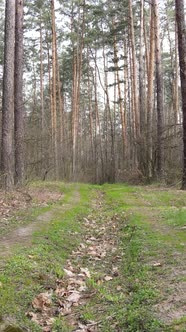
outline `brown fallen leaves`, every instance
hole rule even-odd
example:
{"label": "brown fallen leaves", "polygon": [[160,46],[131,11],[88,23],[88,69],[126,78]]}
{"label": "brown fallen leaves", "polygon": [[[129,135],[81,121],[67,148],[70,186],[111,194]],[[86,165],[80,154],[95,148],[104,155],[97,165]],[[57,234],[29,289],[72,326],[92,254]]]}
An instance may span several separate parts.
{"label": "brown fallen leaves", "polygon": [[[100,322],[88,321],[82,322],[75,307],[76,308],[81,305],[85,305],[90,298],[96,293],[87,287],[87,280],[91,278],[91,273],[89,268],[84,266],[86,261],[88,267],[90,265],[94,270],[94,275],[97,271],[98,265],[102,267],[102,277],[97,278],[97,285],[110,281],[119,275],[118,267],[116,266],[117,262],[121,257],[116,255],[117,249],[117,243],[116,226],[113,220],[107,220],[99,225],[92,215],[87,218],[84,218],[86,233],[84,238],[84,242],[80,244],[76,251],[72,251],[71,260],[68,260],[64,269],[65,277],[60,280],[56,280],[56,286],[48,291],[37,295],[32,302],[32,306],[34,310],[27,313],[31,320],[38,324],[42,327],[42,331],[47,332],[51,332],[55,317],[65,317],[68,322],[72,327],[74,332],[97,332]],[[108,275],[108,266],[111,267]],[[119,287],[118,291],[122,289]]]}
{"label": "brown fallen leaves", "polygon": [[56,191],[50,191],[49,189],[45,188],[26,188],[25,190],[21,191],[14,191],[10,193],[6,193],[2,191],[0,191],[0,225],[2,224],[6,224],[11,217],[16,215],[15,214],[15,210],[19,211],[20,210],[26,209],[29,205],[36,206],[45,206],[49,203],[54,201],[55,202],[61,199],[62,198],[62,194]]}
{"label": "brown fallen leaves", "polygon": [[46,310],[44,309],[50,307],[51,303],[51,294],[49,293],[41,293],[33,300],[32,305],[34,309],[38,309],[40,311]]}
{"label": "brown fallen leaves", "polygon": [[[25,314],[32,319],[31,320],[41,326],[44,332],[48,332],[52,331],[52,326],[55,320],[55,316],[70,316],[72,313],[73,307],[76,307],[84,303],[83,299],[92,295],[90,294],[86,294],[87,289],[86,284],[86,279],[91,277],[88,268],[84,268],[80,267],[74,269],[69,259],[67,262],[67,266],[64,270],[66,277],[62,280],[56,280],[56,288],[47,292],[38,294],[32,302],[32,306],[35,312],[31,311]],[[96,326],[96,322],[91,322],[88,326],[82,325],[80,323],[76,323],[76,321],[72,321],[72,317],[70,317],[71,324],[74,325],[80,324],[78,326],[78,331],[95,331],[94,327]]]}
{"label": "brown fallen leaves", "polygon": [[45,293],[41,293],[35,297],[35,298],[32,302],[32,306],[35,312],[31,311],[25,314],[33,321],[42,327],[43,331],[47,332],[51,331],[52,326],[55,320],[55,316],[64,316],[72,314],[72,307],[76,307],[81,304],[81,300],[83,296],[87,289],[85,281],[90,275],[90,271],[86,268],[79,268],[75,270],[72,266],[69,260],[67,267],[64,271],[67,277],[62,280],[56,280],[56,289],[50,291]]}

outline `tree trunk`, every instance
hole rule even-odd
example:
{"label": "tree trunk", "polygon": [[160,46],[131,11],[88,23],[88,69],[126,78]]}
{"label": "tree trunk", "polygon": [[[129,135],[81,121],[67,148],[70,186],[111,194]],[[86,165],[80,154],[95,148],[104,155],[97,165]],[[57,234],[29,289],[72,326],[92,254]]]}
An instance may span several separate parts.
{"label": "tree trunk", "polygon": [[148,75],[147,80],[148,84],[147,99],[147,154],[148,174],[148,175],[149,180],[152,176],[152,117],[154,104],[153,99],[154,79],[155,59],[155,45],[154,24],[154,13],[153,6],[151,6],[150,30],[150,45],[148,71]]}
{"label": "tree trunk", "polygon": [[141,133],[144,132],[146,119],[146,113],[145,94],[145,90],[144,83],[145,85],[144,78],[145,65],[144,58],[145,54],[144,49],[144,29],[143,31],[144,23],[144,0],[141,0],[140,21],[140,46],[139,65],[139,99],[140,119],[140,131]]}
{"label": "tree trunk", "polygon": [[135,119],[134,117],[135,125],[135,134],[137,139],[138,139],[140,135],[139,120],[139,109],[138,105],[137,86],[137,70],[136,51],[135,42],[134,27],[134,23],[132,5],[132,0],[130,0],[128,1],[129,9],[129,22],[130,30],[129,28],[130,34],[131,45],[132,55],[132,72],[133,70],[132,79],[133,95],[134,111]]}
{"label": "tree trunk", "polygon": [[63,179],[64,175],[64,135],[64,106],[63,95],[61,89],[62,86],[60,78],[60,73],[58,57],[57,48],[57,44],[56,47],[56,56],[57,82],[58,98],[58,102],[59,120],[59,124],[60,122],[59,129],[59,143],[60,159],[61,163],[60,164],[60,174],[62,177]]}
{"label": "tree trunk", "polygon": [[177,125],[179,121],[179,71],[178,54],[178,37],[177,24],[175,21],[175,72],[174,89],[174,95],[175,93],[174,100],[174,111],[175,129],[175,135],[177,130]]}
{"label": "tree trunk", "polygon": [[72,169],[73,177],[74,179],[77,171],[77,167],[76,163],[77,155],[78,133],[79,118],[80,108],[80,93],[81,87],[82,65],[82,60],[84,45],[85,20],[85,0],[83,0],[82,7],[82,13],[79,6],[79,13],[80,29],[78,38],[77,43],[77,47],[73,47],[73,92],[72,99],[73,97],[72,104]]}
{"label": "tree trunk", "polygon": [[45,129],[44,127],[45,125],[44,112],[44,97],[43,80],[43,34],[42,23],[41,12],[40,15],[40,100],[41,118],[41,123],[42,139],[43,142],[44,133]]}
{"label": "tree trunk", "polygon": [[178,31],[178,41],[179,59],[180,67],[181,87],[182,101],[183,123],[183,172],[182,185],[182,189],[186,190],[186,37],[185,33],[186,29],[185,21],[184,8],[184,0],[177,0],[175,1],[176,7],[176,16]]}
{"label": "tree trunk", "polygon": [[15,110],[15,178],[16,184],[23,185],[24,177],[24,125],[23,102],[23,1],[19,0],[16,0],[16,8],[15,31],[15,87],[14,85],[15,93],[15,99],[14,104]]}
{"label": "tree trunk", "polygon": [[140,170],[145,177],[147,173],[147,164],[145,156],[146,148],[145,132],[146,126],[146,106],[145,75],[145,59],[144,38],[144,0],[141,0],[140,17],[140,44],[139,65],[139,103],[140,125],[140,136],[139,157],[139,166]]}
{"label": "tree trunk", "polygon": [[157,0],[153,0],[154,14],[154,18],[155,40],[155,44],[156,66],[156,75],[157,97],[157,178],[162,180],[163,176],[163,123],[163,114],[164,110],[163,91],[163,76],[162,69],[161,48],[160,44],[159,17],[158,4]]}
{"label": "tree trunk", "polygon": [[[114,126],[112,118],[111,110],[109,93],[108,88],[108,76],[106,68],[108,65],[108,63],[106,67],[106,61],[105,48],[103,44],[103,51],[102,53],[103,57],[103,61],[105,77],[105,89],[106,103],[105,108],[107,109],[108,113],[108,119],[110,123],[110,127],[111,145],[111,152],[110,169],[109,169],[110,171],[108,175],[108,182],[113,183],[115,182],[115,137]],[[106,150],[108,147],[108,141],[107,143]],[[106,163],[107,165],[107,162]]]}
{"label": "tree trunk", "polygon": [[53,129],[53,137],[52,142],[53,140],[54,158],[54,168],[55,179],[58,179],[59,173],[59,167],[58,148],[58,140],[57,121],[57,100],[56,102],[57,94],[57,87],[56,68],[56,35],[55,16],[55,9],[54,0],[51,0],[51,5],[52,25],[52,96],[53,108],[52,106],[53,114],[53,125],[52,123]]}
{"label": "tree trunk", "polygon": [[5,37],[4,60],[4,65],[3,88],[2,113],[2,159],[1,157],[2,165],[3,181],[3,185],[6,190],[12,190],[14,183],[14,146],[13,142],[14,132],[14,60],[15,50],[14,46],[15,36],[15,0],[6,0],[5,23]]}
{"label": "tree trunk", "polygon": [[[125,160],[126,150],[126,140],[127,142],[126,135],[126,123],[124,107],[123,98],[121,88],[119,70],[119,62],[117,46],[116,34],[114,34],[114,46],[113,44],[114,52],[114,64],[116,68],[116,75],[117,83],[118,97],[119,101],[118,101],[120,113],[121,121],[122,132],[123,146],[123,160]],[[113,27],[115,30],[115,23],[113,20]]]}

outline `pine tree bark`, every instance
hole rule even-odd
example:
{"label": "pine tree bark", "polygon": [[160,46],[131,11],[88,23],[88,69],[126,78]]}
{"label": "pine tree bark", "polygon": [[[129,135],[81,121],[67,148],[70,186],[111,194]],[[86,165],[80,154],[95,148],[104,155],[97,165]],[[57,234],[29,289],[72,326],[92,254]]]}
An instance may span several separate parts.
{"label": "pine tree bark", "polygon": [[160,41],[159,20],[159,15],[158,4],[157,0],[153,0],[154,18],[155,40],[155,45],[156,67],[156,75],[157,97],[157,178],[161,180],[163,177],[163,115],[164,110],[163,89],[163,76],[162,69],[161,48]]}
{"label": "pine tree bark", "polygon": [[24,6],[23,0],[16,0],[16,7],[15,30],[15,76],[14,74],[15,83],[14,87],[15,91],[15,99],[14,103],[15,111],[14,109],[15,115],[15,181],[17,185],[22,185],[24,180],[24,130],[23,95],[23,4]]}
{"label": "pine tree bark", "polygon": [[5,36],[4,59],[3,89],[2,112],[2,156],[1,156],[3,179],[3,185],[6,190],[12,190],[14,183],[14,146],[13,142],[14,134],[14,60],[15,50],[14,46],[15,36],[15,0],[6,0],[5,21]]}
{"label": "pine tree bark", "polygon": [[64,134],[64,98],[62,92],[62,86],[60,78],[60,73],[58,57],[57,46],[56,44],[56,56],[57,82],[57,86],[58,102],[59,120],[60,125],[59,126],[59,141],[60,159],[61,163],[60,164],[60,176],[61,174],[63,179],[64,175]]}
{"label": "pine tree bark", "polygon": [[186,190],[186,34],[185,36],[186,28],[185,22],[184,7],[184,0],[175,0],[176,10],[176,18],[178,30],[178,40],[179,60],[180,68],[181,88],[182,102],[183,124],[183,172],[182,185],[182,189]]}
{"label": "pine tree bark", "polygon": [[82,12],[79,5],[79,19],[80,23],[79,30],[78,34],[79,33],[76,47],[73,47],[73,92],[72,99],[73,97],[72,104],[72,169],[73,177],[74,179],[76,174],[77,168],[77,160],[78,128],[79,123],[80,103],[80,93],[81,87],[82,65],[82,60],[84,45],[85,20],[85,10],[86,4],[85,0],[83,0],[82,5]]}
{"label": "pine tree bark", "polygon": [[[178,37],[177,24],[175,21],[175,72],[174,89],[174,118],[176,126],[177,124],[179,120],[179,68],[178,51]],[[177,130],[177,129],[175,125],[175,135]]]}
{"label": "pine tree bark", "polygon": [[53,140],[54,158],[54,169],[55,179],[58,179],[59,175],[59,167],[58,146],[58,142],[57,113],[57,78],[56,73],[57,75],[56,66],[56,33],[55,12],[55,4],[54,0],[51,0],[51,6],[52,26],[52,100],[53,106],[52,104],[53,117],[52,115],[53,123],[52,125],[53,129],[53,137],[52,142]]}
{"label": "pine tree bark", "polygon": [[44,125],[45,121],[44,116],[44,96],[43,79],[43,72],[44,74],[43,65],[43,32],[42,23],[41,12],[40,14],[40,20],[39,25],[40,32],[39,30],[40,36],[40,100],[41,118],[41,126],[42,136],[42,140],[43,142],[44,130]]}
{"label": "pine tree bark", "polygon": [[[121,89],[120,79],[119,70],[119,60],[118,55],[117,44],[116,35],[114,35],[114,46],[113,44],[114,52],[114,64],[116,68],[117,89],[118,91],[119,106],[121,121],[122,130],[123,148],[123,159],[125,159],[126,154],[126,150],[127,146],[126,145],[127,141],[126,132],[126,123],[124,107],[123,99]],[[115,24],[113,20],[113,27],[115,30]]]}
{"label": "pine tree bark", "polygon": [[146,145],[145,139],[146,119],[146,101],[145,80],[145,63],[144,32],[144,0],[141,0],[140,17],[140,44],[139,65],[139,103],[140,125],[140,144],[141,142],[139,149],[139,167],[141,172],[146,176],[147,170],[147,164],[145,156],[145,152],[147,148]]}
{"label": "pine tree bark", "polygon": [[[108,64],[106,64],[106,59],[105,48],[103,44],[103,49],[102,53],[103,57],[103,62],[105,77],[105,88],[104,90],[106,99],[106,103],[105,107],[108,112],[108,118],[107,123],[109,120],[110,124],[110,128],[111,144],[111,156],[110,165],[111,165],[109,174],[108,175],[108,182],[113,183],[115,182],[115,137],[114,126],[111,111],[110,100],[108,88],[108,76],[106,68],[108,67]],[[107,150],[108,148],[108,143],[107,141],[106,148]],[[126,145],[126,140],[125,143]]]}
{"label": "pine tree bark", "polygon": [[153,7],[151,4],[151,8],[150,29],[150,41],[149,56],[148,73],[147,80],[148,84],[147,99],[147,154],[148,174],[148,175],[149,180],[152,176],[152,117],[154,104],[154,100],[153,96],[154,96],[153,92],[154,88],[154,80],[155,60],[155,44],[154,23],[154,12]]}
{"label": "pine tree bark", "polygon": [[144,44],[144,0],[141,0],[140,19],[140,46],[139,65],[139,100],[140,120],[140,131],[141,133],[144,132],[146,120],[146,103],[145,86],[144,88],[145,82],[144,78],[145,76],[145,72],[144,74],[145,68],[145,64],[144,57],[145,59]]}
{"label": "pine tree bark", "polygon": [[129,11],[129,20],[130,30],[129,28],[130,34],[131,45],[132,57],[132,68],[133,72],[132,77],[133,97],[134,114],[135,116],[134,120],[135,122],[135,134],[137,139],[138,139],[140,135],[139,118],[139,108],[138,104],[137,85],[137,69],[136,52],[135,41],[134,26],[134,22],[132,4],[132,0],[130,0],[128,1]]}

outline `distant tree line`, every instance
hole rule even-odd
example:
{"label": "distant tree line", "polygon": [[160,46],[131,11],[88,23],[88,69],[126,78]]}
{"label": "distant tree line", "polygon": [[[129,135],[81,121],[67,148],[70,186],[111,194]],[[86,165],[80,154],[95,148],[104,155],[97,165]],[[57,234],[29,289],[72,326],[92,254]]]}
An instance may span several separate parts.
{"label": "distant tree line", "polygon": [[0,63],[3,68],[3,77],[0,83],[0,95],[2,100],[1,123],[1,185],[8,190],[30,179],[52,179],[98,183],[122,181],[144,182],[163,181],[169,183],[182,182],[182,188],[186,189],[186,53],[184,1],[166,0],[161,6],[157,0],[151,2],[130,0],[121,1],[85,0],[23,0],[6,0],[5,8],[2,0],[0,6],[1,23],[5,26],[4,33],[0,32]]}

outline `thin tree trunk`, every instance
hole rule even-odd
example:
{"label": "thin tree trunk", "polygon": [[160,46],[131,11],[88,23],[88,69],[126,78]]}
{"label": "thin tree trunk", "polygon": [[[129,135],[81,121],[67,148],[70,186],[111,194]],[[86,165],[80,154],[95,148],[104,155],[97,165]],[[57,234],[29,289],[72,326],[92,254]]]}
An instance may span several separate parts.
{"label": "thin tree trunk", "polygon": [[[90,132],[91,150],[91,162],[94,162],[94,157],[95,153],[94,148],[94,137],[93,128],[94,124],[93,117],[92,100],[92,89],[91,85],[90,68],[90,64],[88,67],[88,104],[89,114]],[[87,47],[87,63],[89,63],[89,52]],[[94,168],[94,172],[95,174],[95,170]]]}
{"label": "thin tree trunk", "polygon": [[64,152],[63,148],[64,142],[64,105],[62,93],[61,88],[61,84],[60,75],[58,58],[57,49],[57,44],[56,46],[56,58],[57,76],[57,84],[58,96],[59,114],[59,120],[60,124],[59,133],[59,140],[60,158],[62,165],[61,163],[62,178],[64,175]]}
{"label": "thin tree trunk", "polygon": [[[99,113],[98,100],[97,83],[97,74],[98,70],[97,61],[97,49],[95,52],[95,71],[94,84],[94,88],[95,106],[95,113],[96,121],[95,125],[96,137],[97,135],[97,130],[99,134],[99,148],[100,152],[101,168],[101,179],[99,179],[99,175],[98,174],[99,168],[97,168],[97,182],[99,183],[103,183],[104,181],[104,168],[103,151],[103,145],[101,131],[101,126]],[[97,141],[96,144],[97,146]]]}
{"label": "thin tree trunk", "polygon": [[15,98],[14,102],[15,112],[15,180],[16,184],[22,185],[24,180],[24,126],[23,103],[23,14],[23,5],[24,5],[22,0],[16,0],[16,7],[15,30],[15,76],[14,74],[15,83],[14,87],[15,91]]}
{"label": "thin tree trunk", "polygon": [[[122,93],[121,90],[120,78],[119,73],[119,62],[118,55],[117,44],[116,35],[114,35],[114,63],[116,67],[116,74],[117,82],[118,96],[119,102],[118,100],[120,113],[122,130],[123,148],[123,159],[125,159],[126,147],[126,128],[125,117]],[[113,26],[115,29],[115,25],[113,21]]]}
{"label": "thin tree trunk", "polygon": [[[73,97],[72,106],[72,169],[73,177],[75,177],[76,169],[77,168],[76,161],[78,133],[79,116],[80,108],[80,95],[82,68],[82,59],[84,44],[85,19],[85,0],[84,0],[82,6],[83,10],[82,15],[82,20],[80,35],[77,43],[78,43],[76,48],[74,48],[73,63],[73,94],[72,99]],[[79,10],[79,21],[81,16],[80,9]]]}
{"label": "thin tree trunk", "polygon": [[162,179],[163,177],[163,115],[164,111],[163,90],[163,77],[162,68],[161,49],[160,44],[159,17],[158,4],[157,0],[153,0],[154,13],[154,17],[155,39],[155,44],[156,66],[156,74],[157,96],[157,175],[158,179]]}
{"label": "thin tree trunk", "polygon": [[153,101],[154,76],[155,64],[155,42],[154,21],[154,11],[152,6],[151,4],[151,8],[150,29],[150,46],[148,72],[147,80],[148,84],[147,99],[147,155],[148,173],[148,177],[151,178],[152,176],[152,117],[154,104]]}
{"label": "thin tree trunk", "polygon": [[146,120],[146,104],[145,83],[145,61],[144,40],[144,0],[141,0],[140,17],[140,45],[139,66],[139,102],[140,124],[140,131],[141,135],[140,136],[139,157],[139,163],[140,171],[142,172],[144,176],[146,176],[147,170],[146,164],[147,165],[145,156],[146,146],[145,138]]}
{"label": "thin tree trunk", "polygon": [[144,83],[145,85],[144,78],[145,63],[144,60],[144,33],[143,29],[144,25],[143,20],[144,22],[144,0],[141,0],[140,21],[140,48],[139,67],[139,98],[140,118],[140,132],[144,132],[145,127],[146,111],[145,97],[145,92]]}
{"label": "thin tree trunk", "polygon": [[52,86],[51,71],[50,54],[50,46],[48,40],[48,34],[46,34],[47,53],[47,57],[48,81],[49,90],[50,110],[50,118],[51,122],[49,126],[49,129],[51,133],[51,145],[53,148],[53,140],[54,130],[53,109],[53,103]]}
{"label": "thin tree trunk", "polygon": [[135,120],[135,132],[137,141],[140,135],[139,120],[139,109],[138,104],[137,85],[137,70],[136,51],[135,43],[134,26],[133,12],[132,5],[132,0],[130,0],[128,1],[129,9],[129,22],[130,30],[129,28],[130,34],[131,43],[132,55],[132,68],[133,72],[132,77],[133,97],[134,111],[135,117],[134,122]]}
{"label": "thin tree trunk", "polygon": [[[175,76],[174,89],[175,93],[174,104],[174,117],[175,123],[177,126],[177,124],[179,120],[179,76],[178,72],[179,72],[178,51],[178,35],[177,26],[177,22],[175,22]],[[176,132],[176,127],[175,125],[175,134]]]}
{"label": "thin tree trunk", "polygon": [[12,190],[14,183],[14,146],[13,142],[14,134],[14,62],[15,50],[14,46],[15,36],[15,0],[6,0],[5,23],[5,37],[4,60],[4,65],[3,88],[2,113],[2,158],[1,156],[3,179],[3,185],[6,190]]}
{"label": "thin tree trunk", "polygon": [[[105,106],[108,112],[108,116],[110,124],[111,143],[111,160],[110,162],[111,168],[109,176],[109,182],[114,183],[115,181],[115,137],[114,128],[111,111],[109,94],[108,87],[108,77],[106,67],[106,62],[105,49],[103,44],[103,53],[102,51],[103,57],[104,68],[105,78],[105,90],[106,100],[106,104]],[[107,150],[107,145],[106,148]],[[107,160],[106,163],[107,165]],[[108,142],[107,143],[108,145]]]}
{"label": "thin tree trunk", "polygon": [[41,16],[41,12],[40,15],[40,100],[41,118],[41,125],[42,135],[43,137],[44,129],[44,125],[45,121],[44,116],[44,97],[43,80],[43,36]]}
{"label": "thin tree trunk", "polygon": [[39,22],[39,26],[40,32],[39,30],[40,36],[40,103],[41,121],[41,172],[43,172],[43,168],[44,168],[46,173],[46,168],[45,153],[44,148],[45,150],[45,139],[46,141],[45,132],[45,123],[44,104],[44,97],[43,78],[44,71],[43,68],[43,34],[42,23],[41,10],[40,13]]}
{"label": "thin tree trunk", "polygon": [[56,36],[55,17],[55,7],[54,0],[51,0],[51,5],[52,25],[52,93],[53,99],[52,97],[53,107],[52,106],[53,114],[53,138],[54,158],[54,165],[55,169],[54,170],[55,178],[58,179],[59,173],[59,167],[58,148],[58,140],[57,121],[57,104],[56,97],[57,99],[56,88],[57,83],[56,72]]}

